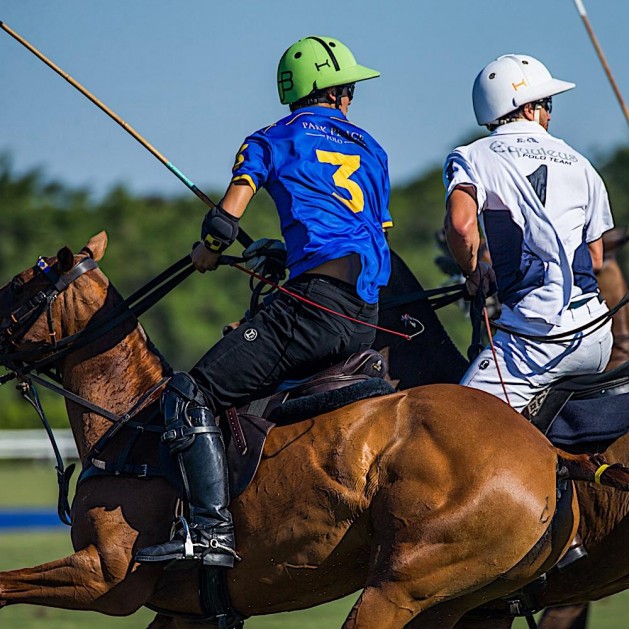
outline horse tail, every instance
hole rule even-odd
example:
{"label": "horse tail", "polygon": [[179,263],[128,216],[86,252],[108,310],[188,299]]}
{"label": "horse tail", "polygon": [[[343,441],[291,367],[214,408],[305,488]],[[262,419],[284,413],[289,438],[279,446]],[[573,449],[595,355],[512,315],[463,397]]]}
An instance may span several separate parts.
{"label": "horse tail", "polygon": [[557,448],[558,460],[558,477],[562,479],[588,481],[629,492],[629,468],[619,463],[613,464],[608,464],[603,455],[599,454],[590,455],[586,454],[576,455],[565,452]]}

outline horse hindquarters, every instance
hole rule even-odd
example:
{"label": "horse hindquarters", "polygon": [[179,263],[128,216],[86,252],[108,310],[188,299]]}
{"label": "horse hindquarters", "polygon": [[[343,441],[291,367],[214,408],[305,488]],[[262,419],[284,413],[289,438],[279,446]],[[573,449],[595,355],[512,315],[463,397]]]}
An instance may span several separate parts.
{"label": "horse hindquarters", "polygon": [[[365,590],[348,617],[345,627],[354,629],[366,627],[403,627],[419,614],[444,601],[453,600],[438,616],[428,613],[417,618],[417,626],[452,627],[464,612],[497,595],[513,591],[536,576],[551,550],[545,545],[534,558],[523,560],[544,534],[555,510],[556,490],[556,455],[553,448],[535,429],[498,399],[478,391],[450,385],[415,388],[399,407],[393,428],[398,437],[382,458],[381,482],[370,509],[373,530],[372,562]],[[564,531],[565,543],[569,544],[571,531]]]}

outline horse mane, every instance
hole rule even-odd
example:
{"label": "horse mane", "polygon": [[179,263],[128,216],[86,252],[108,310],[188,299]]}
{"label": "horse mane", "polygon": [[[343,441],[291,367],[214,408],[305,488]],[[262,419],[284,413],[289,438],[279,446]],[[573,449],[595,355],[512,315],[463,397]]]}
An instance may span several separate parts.
{"label": "horse mane", "polygon": [[[402,330],[402,315],[409,315],[423,324],[425,331],[409,341],[381,331],[377,333],[373,348],[383,353],[389,364],[389,376],[396,388],[405,389],[420,385],[440,383],[458,383],[467,369],[469,364],[452,341],[427,299],[419,298],[411,302],[398,305],[387,306],[387,299],[421,291],[423,287],[405,263],[395,252],[391,251],[391,279],[388,285],[381,290],[381,301],[379,323],[381,327],[397,330]],[[406,343],[413,343],[413,352],[404,351],[402,346]]]}

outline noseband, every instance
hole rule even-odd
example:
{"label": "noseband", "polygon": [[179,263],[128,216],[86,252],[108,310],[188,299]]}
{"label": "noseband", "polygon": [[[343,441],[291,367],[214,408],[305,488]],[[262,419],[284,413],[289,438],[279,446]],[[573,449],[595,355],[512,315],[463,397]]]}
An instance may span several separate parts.
{"label": "noseband", "polygon": [[[67,273],[61,274],[56,270],[55,265],[50,266],[44,258],[40,256],[34,268],[47,278],[49,285],[43,290],[39,291],[24,304],[13,311],[0,322],[0,363],[5,364],[13,360],[32,355],[34,351],[19,352],[8,352],[11,347],[15,348],[17,344],[29,330],[44,310],[46,310],[51,349],[56,349],[57,342],[52,313],[52,305],[59,295],[63,292],[77,279],[85,273],[99,267],[92,257],[86,257],[70,269]],[[42,352],[40,347],[38,353]]]}

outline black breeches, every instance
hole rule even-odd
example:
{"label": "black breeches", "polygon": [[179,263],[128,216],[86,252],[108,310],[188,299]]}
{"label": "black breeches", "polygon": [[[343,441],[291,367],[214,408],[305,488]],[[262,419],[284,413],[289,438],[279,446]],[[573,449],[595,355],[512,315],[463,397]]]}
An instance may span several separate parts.
{"label": "black breeches", "polygon": [[[300,379],[345,359],[354,353],[371,347],[375,337],[375,329],[314,307],[280,292],[260,312],[228,334],[209,350],[189,373],[203,389],[211,410],[217,414],[228,408],[272,393],[280,382],[288,378]],[[369,324],[377,324],[378,304],[367,304],[350,288],[341,287],[336,281],[320,276],[305,274],[285,284],[287,289],[319,305]]]}

